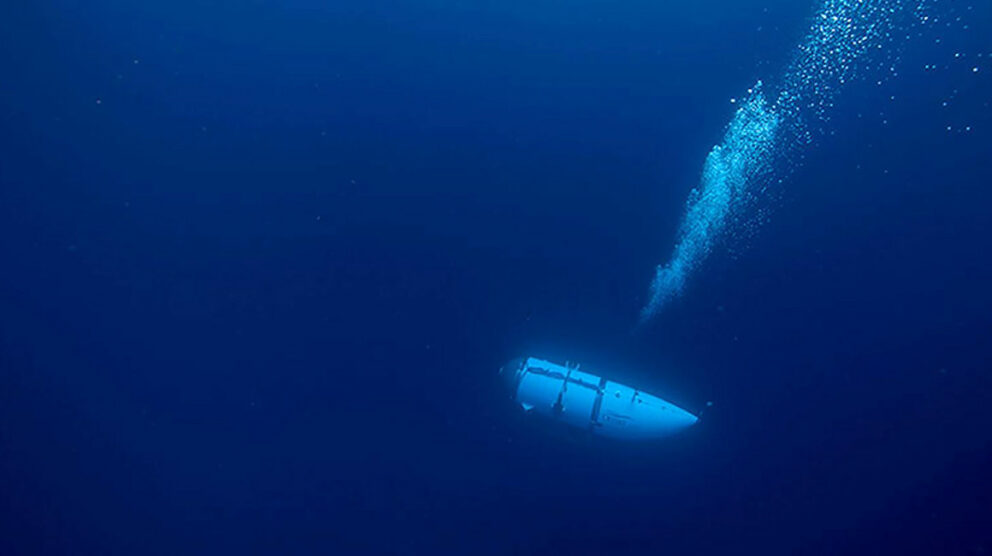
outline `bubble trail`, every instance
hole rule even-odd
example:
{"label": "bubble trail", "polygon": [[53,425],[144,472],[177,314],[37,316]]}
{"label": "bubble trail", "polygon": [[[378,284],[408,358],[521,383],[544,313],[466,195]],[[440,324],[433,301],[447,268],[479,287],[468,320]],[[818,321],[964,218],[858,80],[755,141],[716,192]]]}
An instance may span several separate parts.
{"label": "bubble trail", "polygon": [[641,311],[640,322],[644,323],[654,317],[669,303],[681,295],[688,280],[718,243],[744,226],[753,226],[752,209],[776,174],[786,171],[801,155],[801,149],[826,131],[837,94],[845,84],[869,74],[878,79],[895,75],[893,43],[902,18],[910,22],[928,22],[926,1],[906,2],[898,0],[825,0],[813,17],[811,26],[781,81],[780,89],[772,102],[768,100],[760,82],[750,90],[731,120],[721,143],[713,147],[705,161],[699,186],[690,193],[675,246],[667,263],[658,266],[650,290],[650,299]]}
{"label": "bubble trail", "polygon": [[680,232],[680,237],[668,264],[658,269],[651,287],[651,300],[642,312],[642,320],[648,319],[667,303],[682,292],[686,279],[695,266],[709,254],[716,240],[726,226],[731,212],[747,194],[748,184],[759,179],[768,173],[776,144],[775,139],[781,120],[779,115],[769,107],[762,94],[760,82],[736,113],[728,128],[722,144],[715,146],[706,158],[700,187],[691,191]]}

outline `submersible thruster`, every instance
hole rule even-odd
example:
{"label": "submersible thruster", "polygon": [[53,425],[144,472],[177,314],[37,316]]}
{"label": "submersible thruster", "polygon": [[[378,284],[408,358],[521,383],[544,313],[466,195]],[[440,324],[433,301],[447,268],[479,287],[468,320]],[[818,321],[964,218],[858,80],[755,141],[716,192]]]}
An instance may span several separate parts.
{"label": "submersible thruster", "polygon": [[561,365],[532,357],[511,360],[500,369],[500,375],[509,386],[512,399],[528,412],[542,415],[574,427],[588,430],[597,435],[622,439],[650,439],[664,437],[680,431],[698,422],[697,416],[669,402],[634,388],[579,370],[579,366]]}

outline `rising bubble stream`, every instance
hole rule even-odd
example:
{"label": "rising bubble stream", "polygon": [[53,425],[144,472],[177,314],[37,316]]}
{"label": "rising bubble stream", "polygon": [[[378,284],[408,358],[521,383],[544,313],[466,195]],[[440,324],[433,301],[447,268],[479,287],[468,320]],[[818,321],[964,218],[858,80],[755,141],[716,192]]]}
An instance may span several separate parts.
{"label": "rising bubble stream", "polygon": [[813,17],[809,31],[801,42],[775,93],[771,95],[760,82],[741,100],[720,144],[715,145],[705,160],[699,185],[690,194],[678,234],[678,239],[667,263],[658,266],[650,290],[650,298],[641,311],[641,323],[651,319],[671,301],[681,295],[688,279],[721,241],[754,223],[755,208],[764,191],[801,158],[803,149],[829,130],[830,112],[841,89],[851,81],[867,79],[882,80],[896,75],[898,42],[909,37],[912,26],[931,22],[927,5],[934,0],[909,2],[896,0],[825,0]]}

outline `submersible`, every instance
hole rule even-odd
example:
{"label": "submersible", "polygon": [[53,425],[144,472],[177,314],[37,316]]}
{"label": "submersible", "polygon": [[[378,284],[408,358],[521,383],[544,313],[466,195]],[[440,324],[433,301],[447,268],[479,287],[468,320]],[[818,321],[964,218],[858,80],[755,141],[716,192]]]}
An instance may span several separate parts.
{"label": "submersible", "polygon": [[588,430],[597,435],[622,439],[649,439],[665,437],[697,423],[697,416],[667,401],[639,390],[581,370],[578,365],[561,365],[532,357],[511,360],[500,369],[500,375],[509,386],[511,398],[527,412],[539,414],[573,427]]}

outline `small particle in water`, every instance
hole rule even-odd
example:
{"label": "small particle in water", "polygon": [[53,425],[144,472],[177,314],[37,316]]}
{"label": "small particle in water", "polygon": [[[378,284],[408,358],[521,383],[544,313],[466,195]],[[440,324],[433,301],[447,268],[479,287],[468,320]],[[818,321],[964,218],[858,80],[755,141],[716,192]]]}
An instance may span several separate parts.
{"label": "small particle in water", "polygon": [[732,103],[736,103],[736,99],[735,98],[731,98],[730,101]]}
{"label": "small particle in water", "polygon": [[133,59],[133,64],[135,65],[139,64],[139,59]]}
{"label": "small particle in water", "polygon": [[102,99],[98,98],[95,101],[95,102],[97,105],[101,105],[102,103]]}
{"label": "small particle in water", "polygon": [[977,73],[979,70],[980,69],[976,66],[977,67],[973,67],[972,71],[974,72],[972,73]]}

